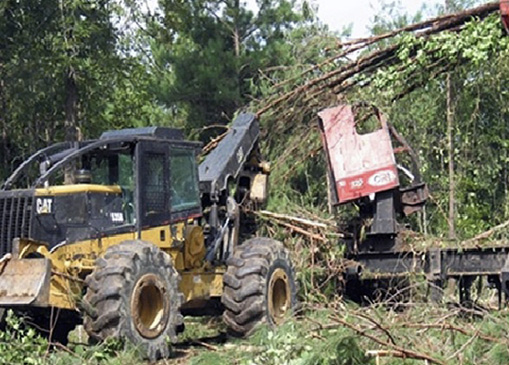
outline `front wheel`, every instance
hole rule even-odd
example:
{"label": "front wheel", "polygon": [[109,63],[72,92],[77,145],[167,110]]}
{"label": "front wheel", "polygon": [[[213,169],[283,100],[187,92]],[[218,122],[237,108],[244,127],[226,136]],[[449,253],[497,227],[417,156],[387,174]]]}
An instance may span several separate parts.
{"label": "front wheel", "polygon": [[294,269],[287,251],[281,242],[266,238],[253,238],[237,247],[233,255],[227,262],[228,267],[223,279],[224,289],[222,300],[225,310],[223,314],[223,318],[231,334],[238,336],[246,336],[252,333],[259,323],[268,323],[271,327],[281,324],[287,316],[295,310],[297,303],[297,288]]}
{"label": "front wheel", "polygon": [[104,340],[111,337],[127,339],[140,349],[149,360],[169,357],[170,350],[167,340],[176,341],[177,327],[182,326],[182,316],[179,311],[183,296],[178,291],[179,276],[173,265],[171,257],[152,244],[137,240],[123,242],[107,249],[104,257],[97,260],[95,269],[86,279],[87,291],[83,301],[85,313],[84,325],[88,334],[95,340]]}

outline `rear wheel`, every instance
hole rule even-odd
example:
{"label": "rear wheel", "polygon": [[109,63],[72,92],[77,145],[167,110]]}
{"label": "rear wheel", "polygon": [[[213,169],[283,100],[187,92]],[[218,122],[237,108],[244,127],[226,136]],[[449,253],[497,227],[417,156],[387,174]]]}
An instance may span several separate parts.
{"label": "rear wheel", "polygon": [[182,316],[179,310],[183,297],[178,291],[179,276],[172,263],[171,257],[152,244],[141,241],[126,241],[108,249],[103,258],[98,259],[95,270],[86,278],[87,291],[83,301],[85,316],[84,327],[93,340],[104,340],[111,337],[127,339],[140,349],[145,356],[151,360],[169,357],[170,349],[166,339],[176,342],[177,327],[182,326]]}
{"label": "rear wheel", "polygon": [[232,257],[227,260],[228,267],[224,277],[224,292],[222,298],[222,302],[225,308],[223,319],[232,334],[238,336],[248,336],[259,323],[268,323],[271,327],[281,324],[287,316],[293,312],[297,303],[296,295],[297,289],[294,270],[287,251],[281,242],[266,238],[253,238],[238,246]]}

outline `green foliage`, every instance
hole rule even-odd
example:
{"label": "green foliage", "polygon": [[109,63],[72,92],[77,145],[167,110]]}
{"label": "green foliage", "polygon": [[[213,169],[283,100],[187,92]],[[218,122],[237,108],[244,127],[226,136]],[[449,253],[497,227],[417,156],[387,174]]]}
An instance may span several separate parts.
{"label": "green foliage", "polygon": [[295,323],[289,322],[276,331],[268,330],[267,328],[259,330],[256,336],[253,340],[257,345],[263,347],[263,351],[260,351],[253,359],[253,363],[276,364],[287,364],[296,363],[295,359],[306,358],[313,349],[310,345],[303,341],[302,342],[301,334],[297,332]]}
{"label": "green foliage", "polygon": [[301,323],[289,322],[276,331],[272,331],[265,329],[260,330],[253,341],[257,344],[263,346],[263,352],[254,357],[253,362],[257,364],[292,364],[325,365],[368,364],[369,360],[364,356],[364,352],[359,346],[358,339],[348,335],[345,329],[328,333],[325,341],[310,341],[310,337],[304,334],[307,326]]}
{"label": "green foliage", "polygon": [[[336,53],[338,40],[313,19],[313,8],[305,1],[299,9],[293,0],[258,0],[260,11],[254,14],[239,1],[194,0],[190,1],[162,0],[160,14],[144,14],[135,1],[127,1],[127,8],[113,1],[5,1],[0,7],[0,79],[0,148],[3,160],[1,169],[10,170],[34,149],[63,138],[68,70],[74,69],[78,94],[78,123],[85,138],[95,137],[105,129],[151,125],[176,125],[193,131],[207,124],[225,123],[238,108],[250,102],[251,111],[267,106],[267,98],[292,89],[343,65],[343,59],[322,63]],[[448,198],[444,71],[455,69],[455,147],[457,222],[460,237],[470,236],[509,218],[508,127],[509,37],[504,37],[496,15],[483,21],[474,20],[460,33],[444,33],[424,39],[405,33],[395,40],[399,46],[391,66],[354,80],[365,87],[342,97],[341,101],[371,101],[380,107],[419,155],[424,179],[430,187],[433,198],[424,217],[411,221],[432,235],[443,236],[448,226],[444,213]],[[372,316],[396,337],[397,343],[451,362],[478,363],[508,363],[509,357],[507,342],[493,343],[436,327],[419,332],[404,325],[411,323],[440,323],[445,319],[474,333],[486,333],[498,339],[507,339],[507,313],[486,316],[483,320],[450,319],[450,310],[420,302],[403,314],[396,314],[383,307],[359,308],[337,302],[342,285],[340,261],[344,249],[333,235],[327,243],[311,241],[267,223],[259,231],[285,240],[292,248],[305,305],[335,308],[321,317],[309,309],[302,320],[289,322],[277,330],[262,328],[251,340],[232,340],[214,352],[200,352],[191,363],[342,364],[370,363],[364,351],[382,347],[344,327],[324,328],[335,314],[384,339],[387,333],[355,316],[359,312]],[[330,90],[306,99],[306,89],[299,90],[303,97],[271,109],[262,117],[262,143],[267,159],[272,162],[270,210],[337,222],[355,215],[355,207],[332,218],[328,211],[326,170],[317,123],[316,111],[338,103],[338,97]],[[88,363],[135,364],[141,361],[135,349],[115,341],[96,346],[71,345],[68,352],[48,351],[48,343],[10,314],[7,331],[0,333],[0,362],[75,364]],[[394,15],[390,22],[377,18],[373,30],[377,34],[420,18]],[[220,325],[203,332],[204,321],[185,333],[182,342],[222,331]],[[114,18],[129,18],[128,31],[116,24]],[[387,363],[401,363],[401,359],[387,359]]]}
{"label": "green foliage", "polygon": [[63,365],[74,364],[78,365],[85,364],[135,365],[140,363],[141,358],[135,347],[118,340],[113,339],[94,346],[90,346],[82,344],[70,344],[66,351],[62,351],[59,347],[52,348],[46,339],[40,336],[34,328],[27,324],[23,317],[16,316],[12,310],[8,310],[5,319],[5,329],[0,332],[0,364],[24,364],[43,365],[48,364]]}
{"label": "green foliage", "polygon": [[[464,309],[433,305],[415,297],[405,311],[393,311],[383,303],[364,308],[350,303],[330,302],[315,306],[299,319],[285,323],[275,331],[263,326],[250,339],[240,340],[231,339],[224,345],[217,345],[217,351],[205,351],[193,352],[190,363],[195,364],[218,364],[225,363],[248,364],[305,364],[309,365],[356,364],[373,364],[379,361],[389,364],[416,363],[410,354],[406,360],[399,357],[384,356],[377,360],[366,355],[367,350],[387,352],[396,350],[390,345],[393,341],[396,346],[410,352],[426,355],[445,363],[494,364],[505,364],[509,359],[509,354],[507,338],[507,315],[505,311],[497,313],[477,312],[473,315]],[[345,322],[360,332],[355,331],[338,321]],[[425,285],[415,289],[426,291]],[[332,309],[324,309],[328,304]]]}
{"label": "green foliage", "polygon": [[304,363],[307,365],[345,365],[366,364],[370,363],[369,359],[365,356],[364,351],[360,348],[358,338],[345,336],[346,335],[340,332],[331,335],[326,342],[323,342]]}
{"label": "green foliage", "polygon": [[26,325],[23,319],[14,316],[12,310],[8,310],[6,318],[6,330],[0,333],[0,363],[5,364],[31,364],[35,365],[44,363],[44,355],[47,351],[49,346],[47,341],[38,335],[34,329]]}
{"label": "green foliage", "polygon": [[185,121],[185,126],[188,130],[209,124],[226,123],[235,111],[250,101],[250,85],[257,82],[265,69],[291,63],[290,50],[292,45],[286,42],[285,36],[289,30],[306,22],[311,16],[310,7],[304,2],[302,13],[296,9],[295,0],[259,0],[256,14],[246,8],[246,3],[237,1],[195,0],[186,2],[170,0],[160,1],[163,12],[161,24],[157,28],[157,37],[151,45],[156,67],[153,87],[160,101],[175,112],[175,117],[180,121]]}
{"label": "green foliage", "polygon": [[[0,177],[3,177],[22,161],[25,156],[44,146],[64,139],[67,127],[66,119],[70,111],[68,103],[72,93],[76,91],[76,125],[84,139],[96,137],[106,129],[149,124],[166,124],[165,111],[155,103],[155,98],[148,86],[150,75],[140,56],[118,38],[124,36],[114,23],[114,19],[121,9],[115,1],[82,1],[31,0],[20,2],[8,0],[0,4],[0,16],[3,20],[0,25],[0,145],[2,155]],[[70,89],[70,81],[75,88]]]}
{"label": "green foliage", "polygon": [[482,21],[472,21],[468,23],[461,33],[444,32],[432,37],[417,37],[412,33],[405,34],[398,40],[397,63],[387,68],[378,70],[373,80],[373,86],[387,98],[394,97],[407,90],[409,82],[414,82],[420,85],[429,80],[429,76],[446,67],[451,68],[463,63],[468,63],[470,68],[479,68],[485,65],[488,60],[507,49],[509,42],[506,37],[502,37],[502,30],[500,26],[500,21],[498,16],[493,15]]}
{"label": "green foliage", "polygon": [[[419,22],[423,20],[423,14],[426,10],[426,4],[423,4],[422,8],[416,15],[411,15],[403,11],[403,5],[401,1],[394,1],[388,2],[379,0],[378,5],[380,9],[374,16],[371,23],[368,27],[370,28],[370,34],[377,35],[383,34],[392,30],[400,28],[410,24]],[[390,41],[382,42],[382,46],[388,44]]]}
{"label": "green foliage", "polygon": [[323,322],[327,319],[319,315],[312,315],[313,319],[309,321],[289,321],[275,330],[262,326],[249,340],[237,341],[231,340],[221,351],[213,352],[205,352],[193,357],[191,364],[214,364],[233,363],[251,365],[257,364],[278,365],[302,364],[317,365],[367,364],[371,362],[365,357],[357,339],[351,336],[346,329],[341,329],[323,332],[324,337],[321,339],[313,335],[316,331],[316,323]]}
{"label": "green foliage", "polygon": [[112,365],[134,365],[142,363],[142,358],[136,348],[130,344],[116,339],[110,339],[100,344],[92,346],[80,344],[71,344],[68,351],[55,351],[46,354],[43,364],[72,365],[88,364],[93,365],[97,364]]}

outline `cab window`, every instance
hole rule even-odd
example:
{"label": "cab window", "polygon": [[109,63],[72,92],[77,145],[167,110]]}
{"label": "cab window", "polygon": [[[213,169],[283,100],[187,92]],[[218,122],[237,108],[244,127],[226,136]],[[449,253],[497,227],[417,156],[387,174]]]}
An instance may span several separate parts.
{"label": "cab window", "polygon": [[146,164],[144,168],[146,183],[144,187],[144,195],[143,199],[145,204],[144,211],[146,216],[157,214],[164,214],[168,212],[166,199],[165,178],[165,168],[164,170],[165,155],[157,153],[146,153]]}
{"label": "cab window", "polygon": [[195,155],[195,151],[191,149],[172,147],[170,150],[170,182],[171,192],[170,196],[171,202],[171,212],[177,212],[194,208],[201,206],[200,205],[200,201],[199,192],[197,167]]}

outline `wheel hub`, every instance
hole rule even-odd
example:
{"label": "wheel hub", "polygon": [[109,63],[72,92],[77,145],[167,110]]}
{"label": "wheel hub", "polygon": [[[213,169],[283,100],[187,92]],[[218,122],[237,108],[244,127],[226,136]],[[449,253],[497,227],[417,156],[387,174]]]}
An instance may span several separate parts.
{"label": "wheel hub", "polygon": [[131,301],[131,315],[136,329],[144,338],[154,338],[160,335],[165,329],[169,313],[169,300],[166,296],[167,292],[163,282],[155,274],[146,274],[139,279],[135,285]]}
{"label": "wheel hub", "polygon": [[290,299],[290,286],[287,273],[282,268],[277,268],[272,274],[269,282],[268,299],[268,306],[270,318],[277,325],[281,323],[291,306]]}

